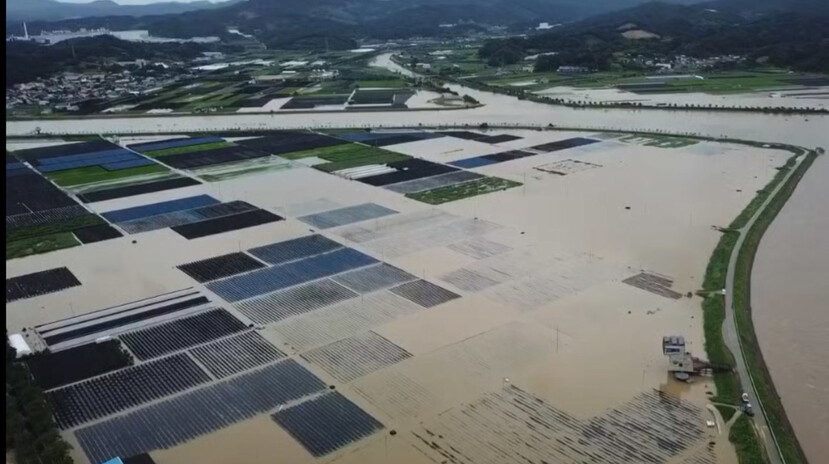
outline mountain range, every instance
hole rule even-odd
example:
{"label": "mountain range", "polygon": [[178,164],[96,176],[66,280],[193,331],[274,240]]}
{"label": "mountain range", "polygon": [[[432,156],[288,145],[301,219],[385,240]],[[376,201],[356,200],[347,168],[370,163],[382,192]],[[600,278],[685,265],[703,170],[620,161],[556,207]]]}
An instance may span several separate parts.
{"label": "mountain range", "polygon": [[[67,8],[66,12],[59,13],[61,20],[31,21],[28,25],[29,33],[36,33],[40,30],[91,28],[106,27],[112,30],[125,29],[148,29],[152,34],[173,37],[187,37],[225,34],[228,27],[236,27],[245,33],[252,34],[267,44],[279,42],[298,36],[321,33],[362,38],[402,38],[420,35],[434,35],[442,31],[439,25],[449,23],[526,27],[540,22],[559,23],[573,21],[606,12],[639,4],[646,0],[338,0],[240,0],[222,4],[207,4],[199,2],[185,4],[161,3],[139,7],[120,6],[108,0],[99,0],[82,7],[94,8],[95,14],[82,14],[74,10],[82,5],[57,3],[53,0],[7,0],[7,17],[19,17],[21,5],[43,4],[41,14],[45,16],[52,7]],[[163,8],[191,8],[195,10],[181,13],[162,13]],[[18,33],[19,23],[9,23],[7,18],[7,33]],[[688,4],[699,0],[666,0],[672,3]]]}
{"label": "mountain range", "polygon": [[148,4],[144,5],[122,5],[110,0],[97,0],[87,3],[65,3],[54,0],[6,0],[6,22],[36,21],[53,21],[76,18],[110,16],[137,16],[175,14],[204,9],[221,8],[240,0],[226,0],[222,2],[213,2],[204,0],[186,3],[173,1]]}

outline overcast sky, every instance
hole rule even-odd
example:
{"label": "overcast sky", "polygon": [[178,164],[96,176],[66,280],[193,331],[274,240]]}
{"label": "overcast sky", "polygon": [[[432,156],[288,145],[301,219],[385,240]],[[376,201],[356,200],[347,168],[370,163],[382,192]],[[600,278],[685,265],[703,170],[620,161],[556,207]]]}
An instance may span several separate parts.
{"label": "overcast sky", "polygon": [[[199,1],[197,0],[114,0],[116,3],[124,5],[130,4],[134,5],[176,1],[177,2],[186,2]],[[57,0],[64,3],[88,3],[95,0]],[[219,3],[227,0],[207,0],[213,3]]]}

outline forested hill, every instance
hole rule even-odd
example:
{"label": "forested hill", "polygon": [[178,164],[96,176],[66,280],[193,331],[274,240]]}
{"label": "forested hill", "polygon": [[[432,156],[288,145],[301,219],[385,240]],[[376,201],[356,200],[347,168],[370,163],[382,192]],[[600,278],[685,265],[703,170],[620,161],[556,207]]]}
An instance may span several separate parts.
{"label": "forested hill", "polygon": [[101,64],[117,61],[130,61],[139,58],[150,60],[187,60],[200,56],[205,47],[201,44],[189,43],[144,43],[123,41],[111,36],[88,37],[64,41],[48,47],[26,42],[15,41],[6,43],[6,86],[29,81],[41,76],[45,76],[60,71],[71,70],[85,66],[92,62]]}
{"label": "forested hill", "polygon": [[[152,35],[171,37],[222,36],[229,27],[235,27],[246,33],[254,35],[266,44],[284,43],[291,37],[322,33],[359,38],[405,38],[420,35],[431,36],[480,30],[487,26],[505,26],[523,30],[540,22],[561,23],[578,20],[597,14],[642,3],[648,0],[244,0],[224,7],[174,14],[135,17],[122,14],[118,16],[91,17],[49,22],[29,22],[29,33],[36,33],[42,30],[91,28],[128,29],[148,29]],[[7,33],[21,34],[19,23],[7,23]],[[440,28],[441,24],[462,23],[460,28]],[[665,0],[674,3],[688,3],[699,0]]]}
{"label": "forested hill", "polygon": [[[759,0],[757,9],[745,9],[742,0],[720,0],[714,2],[688,6],[650,3],[568,24],[549,33],[538,34],[527,37],[488,41],[479,52],[493,64],[504,64],[517,62],[527,55],[542,52],[560,52],[556,60],[564,64],[585,66],[598,69],[607,69],[611,63],[615,52],[631,52],[657,56],[671,56],[682,54],[701,58],[729,54],[745,55],[751,60],[807,71],[829,71],[829,1],[819,0],[826,6],[821,7],[810,0],[793,0],[787,8],[787,0]],[[724,5],[730,8],[711,8]],[[772,8],[772,3],[780,8]]]}

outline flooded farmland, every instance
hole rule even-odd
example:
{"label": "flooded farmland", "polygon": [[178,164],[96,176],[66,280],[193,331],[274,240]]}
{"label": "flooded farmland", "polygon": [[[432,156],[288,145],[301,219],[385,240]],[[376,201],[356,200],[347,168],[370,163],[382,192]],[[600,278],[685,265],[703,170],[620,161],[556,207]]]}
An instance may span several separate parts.
{"label": "flooded farmland", "polygon": [[[280,215],[280,220],[222,233],[187,236],[152,215],[137,228],[132,220],[114,224],[127,236],[6,262],[7,275],[18,276],[66,266],[82,285],[7,303],[7,325],[13,332],[62,319],[115,318],[115,309],[178,292],[195,292],[243,323],[233,334],[155,350],[132,370],[175,357],[201,373],[198,383],[64,430],[77,462],[95,462],[114,453],[149,452],[159,464],[261,462],[261,456],[279,456],[283,462],[387,463],[466,462],[510,463],[555,456],[558,462],[578,463],[588,456],[669,464],[736,463],[726,426],[706,407],[715,387],[707,376],[686,385],[673,379],[659,345],[663,335],[683,334],[693,355],[705,357],[699,290],[709,256],[720,236],[714,227],[728,225],[791,154],[785,151],[727,143],[630,137],[599,130],[610,127],[697,133],[812,146],[826,142],[819,129],[826,117],[569,109],[460,88],[486,104],[478,109],[387,113],[202,116],[7,122],[7,130],[23,135],[39,127],[45,132],[180,132],[243,128],[410,125],[511,124],[574,126],[591,131],[500,129],[486,133],[499,141],[451,133],[391,143],[383,149],[443,168],[422,180],[384,171],[374,183],[313,168],[324,159],[285,161],[280,169],[256,171],[171,190],[92,202],[87,207],[105,217],[164,202],[208,195],[220,204],[243,202]],[[452,201],[421,193],[477,182],[482,177],[508,180],[503,189]],[[249,356],[236,362],[224,358],[229,349],[243,357],[251,338],[270,347],[271,356]],[[791,387],[816,393],[802,404],[820,409],[821,372],[812,372],[812,382]],[[139,321],[113,335],[126,340],[152,338]],[[793,330],[790,338],[777,330],[767,339],[785,346],[810,334]],[[760,305],[755,304],[759,339],[765,344]],[[448,166],[468,166],[465,177],[445,173]],[[789,360],[766,356],[773,373]],[[814,276],[826,275],[823,259],[810,266]],[[806,289],[791,297],[810,307]],[[769,267],[758,254],[757,280]],[[177,222],[187,214],[174,212],[159,215]],[[135,434],[140,440],[113,440],[119,434]],[[820,330],[819,318],[801,330]],[[334,411],[348,411],[346,427]],[[191,418],[186,427],[176,421],[183,414]],[[815,231],[826,225],[810,217]],[[826,350],[814,341],[814,356]],[[162,322],[177,325],[178,315]]]}

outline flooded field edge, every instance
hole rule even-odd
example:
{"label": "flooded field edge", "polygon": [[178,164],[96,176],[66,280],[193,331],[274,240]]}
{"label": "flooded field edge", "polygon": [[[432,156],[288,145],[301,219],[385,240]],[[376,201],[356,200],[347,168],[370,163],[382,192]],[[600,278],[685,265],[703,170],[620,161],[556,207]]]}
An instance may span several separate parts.
{"label": "flooded field edge", "polygon": [[[733,143],[735,142],[748,144],[756,147],[767,148],[773,148],[778,149],[787,147],[783,145],[771,144],[763,144],[754,142],[742,141],[738,141],[726,139],[721,139],[710,137],[691,137],[696,139],[705,140],[710,140],[722,142]],[[648,134],[648,132],[632,131],[613,131],[616,132],[622,133],[641,134]],[[582,131],[591,131],[590,129],[576,129]],[[660,131],[659,135],[670,135]],[[557,127],[553,129],[562,130],[562,128]],[[596,132],[595,128],[592,132]],[[719,384],[718,386],[718,394],[719,392]],[[509,128],[514,129],[514,126]],[[683,134],[677,134],[680,135],[686,136]],[[707,346],[707,339],[706,344]]]}
{"label": "flooded field edge", "polygon": [[765,209],[759,215],[756,222],[747,233],[745,244],[738,252],[734,290],[734,310],[739,334],[744,353],[748,354],[745,358],[751,374],[754,386],[760,396],[758,400],[766,415],[772,432],[780,453],[786,463],[808,462],[805,454],[795,433],[773,381],[773,377],[765,361],[752,319],[751,311],[751,275],[755,257],[763,236],[787,202],[819,154],[815,151],[810,151]]}
{"label": "flooded field edge", "polygon": [[[764,361],[751,318],[750,298],[751,284],[751,270],[756,252],[763,234],[787,201],[818,154],[814,151],[807,151],[803,160],[788,179],[780,175],[776,176],[755,198],[761,198],[772,191],[785,179],[785,183],[766,207],[746,234],[746,241],[738,252],[737,271],[734,284],[734,300],[735,319],[742,353],[737,355],[742,356],[748,365],[753,384],[758,393],[758,403],[769,420],[774,446],[787,463],[807,462],[805,456],[775,389],[771,375]],[[723,272],[735,250],[737,239],[735,229],[724,229],[722,238],[713,252],[706,273],[703,291],[706,295],[703,304],[706,350],[710,360],[714,362],[733,364],[735,355],[725,345],[723,338],[723,326],[726,316],[725,299],[719,290],[726,288],[726,276]],[[758,441],[757,430],[745,426],[733,429],[729,438],[734,443],[741,461],[755,459],[765,460],[762,455],[762,444]],[[739,405],[741,392],[740,381],[734,371],[714,375],[717,388],[717,401]],[[756,201],[752,201],[731,225],[738,227],[743,227],[745,213],[750,211]],[[805,150],[788,147],[795,154],[790,161],[804,155]]]}

